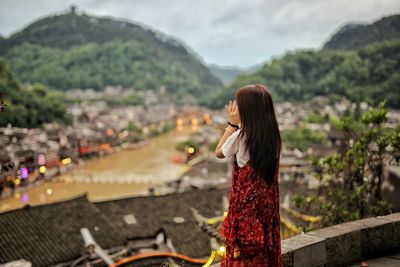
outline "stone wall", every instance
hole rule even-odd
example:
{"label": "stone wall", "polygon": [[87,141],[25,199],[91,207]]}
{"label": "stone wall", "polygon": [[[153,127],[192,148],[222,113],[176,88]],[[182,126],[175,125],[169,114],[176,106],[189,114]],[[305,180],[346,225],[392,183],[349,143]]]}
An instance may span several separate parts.
{"label": "stone wall", "polygon": [[[368,218],[360,220],[345,223],[301,234],[282,241],[282,256],[284,267],[323,267],[345,266],[360,262],[363,260],[386,255],[400,250],[400,213],[395,213],[388,215]],[[213,267],[220,266],[217,264],[213,265]]]}
{"label": "stone wall", "polygon": [[384,178],[381,189],[382,194],[382,198],[392,204],[394,209],[394,212],[400,212],[400,166],[386,166],[384,170]]}

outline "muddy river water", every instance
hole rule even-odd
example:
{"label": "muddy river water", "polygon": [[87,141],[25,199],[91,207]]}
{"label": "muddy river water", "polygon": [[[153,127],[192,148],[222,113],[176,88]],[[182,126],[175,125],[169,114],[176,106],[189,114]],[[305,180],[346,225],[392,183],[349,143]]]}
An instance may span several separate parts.
{"label": "muddy river water", "polygon": [[173,180],[180,176],[184,168],[184,163],[174,163],[170,158],[182,156],[175,148],[177,142],[186,140],[192,130],[189,128],[184,128],[180,130],[173,130],[170,132],[151,139],[150,143],[134,150],[125,150],[108,155],[103,157],[85,160],[84,164],[67,173],[63,174],[53,181],[47,182],[24,189],[12,196],[0,201],[0,212],[10,210],[24,206],[26,204],[35,205],[49,203],[63,200],[87,193],[89,199],[93,201],[98,200],[117,198],[125,196],[146,194],[150,186]]}

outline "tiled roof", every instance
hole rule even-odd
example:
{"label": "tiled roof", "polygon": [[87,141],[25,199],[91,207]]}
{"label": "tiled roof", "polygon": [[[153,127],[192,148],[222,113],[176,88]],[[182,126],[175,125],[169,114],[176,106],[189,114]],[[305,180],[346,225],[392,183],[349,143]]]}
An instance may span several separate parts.
{"label": "tiled roof", "polygon": [[[130,238],[153,235],[159,228],[164,228],[167,234],[170,238],[177,252],[192,257],[208,257],[211,251],[210,242],[210,237],[199,228],[192,212],[191,207],[196,208],[200,214],[206,217],[213,217],[223,214],[223,205],[222,197],[225,196],[229,198],[229,187],[214,188],[194,190],[157,196],[139,196],[94,203],[107,217],[112,218],[113,223],[120,229],[124,236]],[[124,218],[126,215],[133,215],[137,223],[128,224]],[[184,222],[180,223],[174,221],[175,216],[184,218]]]}
{"label": "tiled roof", "polygon": [[175,249],[179,253],[187,256],[196,258],[209,257],[211,252],[210,237],[207,233],[203,232],[197,224],[197,222],[189,221],[190,222],[179,223],[181,224],[173,223],[168,223],[163,226],[168,235],[171,239]]}
{"label": "tiled roof", "polygon": [[0,214],[0,230],[1,234],[0,243],[0,263],[3,263],[22,258],[32,262],[33,266],[48,266],[57,263],[73,260],[80,256],[83,251],[84,244],[80,232],[80,228],[87,227],[100,246],[107,248],[122,245],[125,238],[110,221],[98,209],[94,204],[89,202],[86,195],[69,200],[45,205],[31,207],[26,205],[24,208]]}
{"label": "tiled roof", "polygon": [[[195,190],[158,196],[139,196],[93,203],[89,202],[86,194],[70,200],[39,206],[25,206],[24,208],[0,214],[0,264],[23,258],[31,262],[35,266],[48,266],[77,259],[82,254],[84,245],[80,232],[81,228],[85,227],[89,229],[97,243],[105,249],[123,245],[127,239],[154,236],[159,229],[163,228],[170,239],[177,252],[193,258],[208,257],[211,251],[209,234],[203,233],[193,215],[191,207],[196,208],[200,214],[206,217],[214,217],[223,213],[222,200],[223,196],[229,197],[229,189],[226,187]],[[178,221],[183,219],[183,223]]]}
{"label": "tiled roof", "polygon": [[[205,188],[157,196],[140,196],[123,198],[98,202],[89,202],[85,194],[70,200],[39,206],[25,206],[24,208],[0,214],[0,264],[23,258],[31,262],[35,266],[49,266],[59,263],[72,261],[82,255],[84,244],[79,230],[84,227],[88,228],[96,241],[101,247],[106,249],[133,243],[126,240],[140,239],[146,237],[154,238],[155,234],[162,228],[170,239],[176,251],[181,254],[195,258],[209,257],[211,251],[210,236],[201,230],[193,215],[192,208],[196,208],[200,215],[208,218],[223,215],[223,196],[229,198],[229,187],[225,186],[217,188]],[[280,192],[282,198],[291,187],[283,184]],[[292,216],[281,209],[281,215],[293,220]],[[145,259],[142,263],[150,264],[153,259]]]}

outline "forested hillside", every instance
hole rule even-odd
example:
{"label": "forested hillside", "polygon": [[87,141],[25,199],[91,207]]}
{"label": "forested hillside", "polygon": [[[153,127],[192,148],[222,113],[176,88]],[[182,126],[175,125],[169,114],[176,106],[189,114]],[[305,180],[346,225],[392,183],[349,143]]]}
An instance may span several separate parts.
{"label": "forested hillside", "polygon": [[369,24],[349,24],[343,27],[336,33],[332,36],[328,42],[324,45],[324,49],[347,50],[351,50],[358,49],[369,44],[386,40],[400,39],[400,15],[393,15],[378,20],[373,23]]}
{"label": "forested hillside", "polygon": [[161,86],[165,86],[168,93],[175,94],[177,99],[186,94],[205,97],[219,87],[221,83],[192,51],[180,42],[166,35],[141,25],[109,18],[103,18],[91,16],[73,10],[68,13],[46,17],[37,21],[6,39],[0,41],[0,53],[7,61],[12,71],[21,82],[28,83],[40,82],[52,87],[66,90],[72,88],[90,88],[101,89],[108,85],[122,85],[126,87],[133,87],[139,90],[150,89],[157,89]]}
{"label": "forested hillside", "polygon": [[375,105],[387,97],[387,106],[400,108],[400,40],[392,40],[371,44],[357,51],[332,51],[328,50],[312,51],[299,51],[291,52],[279,59],[275,59],[270,63],[265,65],[258,71],[252,74],[239,76],[234,82],[216,95],[210,105],[214,107],[222,107],[228,100],[233,98],[237,89],[247,84],[262,83],[268,86],[273,93],[275,100],[298,101],[307,100],[314,96],[321,95],[344,95],[356,102],[357,98]]}
{"label": "forested hillside", "polygon": [[35,85],[30,89],[22,89],[7,68],[4,62],[0,59],[0,91],[2,94],[1,98],[2,98],[6,105],[5,110],[0,113],[0,127],[5,127],[9,122],[15,127],[25,127],[30,128],[39,127],[43,123],[56,121],[64,124],[68,124],[72,122],[71,118],[66,112],[65,96],[63,93],[51,90],[47,90],[44,86],[39,85]]}
{"label": "forested hillside", "polygon": [[375,105],[386,98],[388,107],[400,108],[400,14],[380,19],[380,20],[370,25],[356,26],[346,26],[336,34],[332,38],[321,50],[299,50],[286,53],[283,57],[277,58],[266,64],[254,73],[240,76],[228,86],[218,91],[209,102],[205,103],[211,107],[216,108],[223,107],[226,101],[233,98],[237,89],[247,84],[262,83],[269,87],[277,101],[304,101],[318,95],[345,96],[354,101],[360,100]]}

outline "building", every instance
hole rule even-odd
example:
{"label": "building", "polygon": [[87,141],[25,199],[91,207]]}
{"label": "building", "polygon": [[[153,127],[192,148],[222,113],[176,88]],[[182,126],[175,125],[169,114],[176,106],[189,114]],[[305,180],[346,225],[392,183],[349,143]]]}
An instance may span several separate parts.
{"label": "building", "polygon": [[[57,264],[68,265],[77,260],[88,261],[88,253],[85,249],[84,242],[80,232],[80,228],[88,228],[97,244],[111,254],[117,254],[116,260],[151,251],[161,251],[176,252],[186,256],[204,260],[208,259],[211,250],[218,244],[210,235],[201,228],[193,213],[192,207],[205,217],[223,216],[223,197],[229,195],[229,188],[210,188],[206,189],[156,196],[138,196],[93,203],[89,201],[85,194],[69,200],[40,206],[26,206],[20,209],[0,214],[0,228],[2,234],[0,240],[0,263],[5,263],[17,260],[23,259],[29,262],[34,266],[52,266]],[[155,260],[154,257],[145,260]]]}

